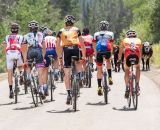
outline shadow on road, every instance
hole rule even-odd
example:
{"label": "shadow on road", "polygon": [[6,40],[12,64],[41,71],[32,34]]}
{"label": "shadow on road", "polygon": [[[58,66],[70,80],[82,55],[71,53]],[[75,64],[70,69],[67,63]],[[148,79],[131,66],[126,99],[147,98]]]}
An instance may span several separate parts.
{"label": "shadow on road", "polygon": [[[68,109],[62,111],[52,110],[50,111],[46,111],[49,113],[74,113],[75,111],[73,109],[68,108]],[[77,110],[76,113],[78,111],[80,110]]]}
{"label": "shadow on road", "polygon": [[23,107],[19,108],[21,107],[15,108],[12,110],[27,110],[36,108],[38,107],[32,106],[28,107]]}
{"label": "shadow on road", "polygon": [[114,108],[111,109],[115,110],[120,111],[137,111],[133,108],[129,108],[125,106],[121,108],[112,107]]}
{"label": "shadow on road", "polygon": [[67,93],[58,93],[61,95],[67,95]]}
{"label": "shadow on road", "polygon": [[9,102],[11,103],[0,104],[0,106],[4,106],[16,104],[13,102]]}
{"label": "shadow on road", "polygon": [[56,100],[50,101],[52,100],[45,100],[44,103],[50,103],[55,101]]}
{"label": "shadow on road", "polygon": [[[88,102],[86,105],[96,106],[100,106],[107,105],[107,104],[103,102],[93,103]],[[108,104],[109,104],[109,103],[108,102]]]}

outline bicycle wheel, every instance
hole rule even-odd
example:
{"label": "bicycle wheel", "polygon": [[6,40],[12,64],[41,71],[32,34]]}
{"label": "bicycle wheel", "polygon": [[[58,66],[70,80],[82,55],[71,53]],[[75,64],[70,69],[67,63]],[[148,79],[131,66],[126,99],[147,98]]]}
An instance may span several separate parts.
{"label": "bicycle wheel", "polygon": [[18,78],[16,74],[15,79],[15,89],[14,90],[15,102],[16,104],[18,101],[18,90],[19,92],[18,87]]}
{"label": "bicycle wheel", "polygon": [[138,104],[138,87],[137,89],[138,86],[136,84],[136,80],[135,75],[132,76],[133,86],[132,94],[133,106],[136,111]]}
{"label": "bicycle wheel", "polygon": [[36,88],[36,84],[34,78],[32,76],[33,86],[31,82],[30,84],[31,93],[33,101],[33,102],[36,108],[38,105],[38,90]]}
{"label": "bicycle wheel", "polygon": [[54,83],[53,73],[50,69],[49,76],[50,87],[51,97],[51,101],[53,101],[53,93],[55,88]]}
{"label": "bicycle wheel", "polygon": [[127,99],[128,106],[130,109],[131,105],[131,101],[132,89],[132,85],[133,85],[131,77],[129,77],[129,95]]}
{"label": "bicycle wheel", "polygon": [[23,75],[24,77],[24,89],[26,95],[28,92],[27,77],[27,72],[25,70]]}
{"label": "bicycle wheel", "polygon": [[108,104],[108,91],[107,78],[107,73],[105,71],[103,74],[103,85],[104,99],[105,103]]}
{"label": "bicycle wheel", "polygon": [[63,82],[64,74],[64,72],[62,68],[60,71],[60,76],[61,82]]}
{"label": "bicycle wheel", "polygon": [[72,82],[72,102],[74,103],[72,103],[74,111],[78,110],[77,109],[77,101],[78,87],[78,82],[75,78]]}
{"label": "bicycle wheel", "polygon": [[88,87],[91,88],[91,77],[92,79],[91,70],[91,66],[89,64],[88,71]]}

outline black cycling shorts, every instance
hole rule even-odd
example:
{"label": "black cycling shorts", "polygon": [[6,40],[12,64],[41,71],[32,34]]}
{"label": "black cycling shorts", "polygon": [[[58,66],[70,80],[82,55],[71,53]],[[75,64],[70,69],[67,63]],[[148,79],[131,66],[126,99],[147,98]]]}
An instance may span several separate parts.
{"label": "black cycling shorts", "polygon": [[131,59],[134,59],[135,60],[134,65],[140,64],[139,63],[139,57],[135,54],[131,54],[127,56],[126,61],[126,65],[129,67],[131,67]]}
{"label": "black cycling shorts", "polygon": [[43,62],[42,49],[40,48],[31,48],[31,46],[28,50],[27,56],[27,60],[33,60],[35,57],[36,63],[37,64],[42,64]]}
{"label": "black cycling shorts", "polygon": [[110,59],[111,55],[111,52],[109,51],[105,52],[97,52],[96,60],[97,64],[101,65],[103,62],[103,56],[104,56],[106,60]]}
{"label": "black cycling shorts", "polygon": [[71,60],[72,56],[76,56],[78,61],[80,59],[81,59],[79,47],[75,45],[73,46],[69,46],[63,47],[64,62],[64,67],[67,68],[71,67]]}

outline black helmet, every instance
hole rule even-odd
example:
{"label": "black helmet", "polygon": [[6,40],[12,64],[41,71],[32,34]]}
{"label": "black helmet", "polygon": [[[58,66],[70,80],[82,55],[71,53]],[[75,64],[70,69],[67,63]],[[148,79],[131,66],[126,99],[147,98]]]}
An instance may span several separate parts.
{"label": "black helmet", "polygon": [[42,33],[47,29],[49,28],[46,26],[42,26],[41,25],[40,30]]}
{"label": "black helmet", "polygon": [[13,33],[18,33],[19,28],[19,24],[14,22],[10,24],[12,25],[10,26],[12,34]]}
{"label": "black helmet", "polygon": [[66,17],[65,15],[65,23],[70,23],[74,24],[75,22],[75,17],[71,15],[67,15]]}
{"label": "black helmet", "polygon": [[49,29],[46,30],[46,35],[51,36],[53,35],[53,31]]}
{"label": "black helmet", "polygon": [[83,35],[88,35],[89,33],[89,29],[87,27],[83,29]]}
{"label": "black helmet", "polygon": [[33,20],[29,22],[28,25],[29,28],[38,28],[39,26],[38,22],[34,20]]}
{"label": "black helmet", "polygon": [[126,37],[130,38],[131,37],[136,37],[137,35],[135,30],[131,30],[131,29],[126,32]]}
{"label": "black helmet", "polygon": [[109,25],[108,21],[101,21],[99,24],[100,29],[103,30],[107,30]]}

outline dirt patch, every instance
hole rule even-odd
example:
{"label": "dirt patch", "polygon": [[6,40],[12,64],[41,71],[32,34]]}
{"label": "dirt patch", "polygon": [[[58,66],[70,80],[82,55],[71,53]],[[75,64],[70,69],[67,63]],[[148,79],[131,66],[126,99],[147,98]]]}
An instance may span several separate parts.
{"label": "dirt patch", "polygon": [[1,73],[0,76],[0,81],[7,79],[7,73]]}
{"label": "dirt patch", "polygon": [[160,87],[160,68],[153,66],[152,66],[150,71],[142,71],[140,72],[149,78],[154,82]]}

